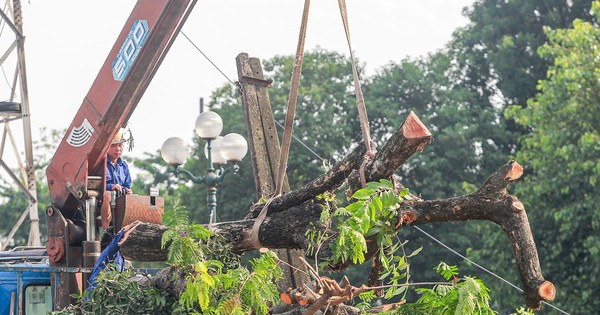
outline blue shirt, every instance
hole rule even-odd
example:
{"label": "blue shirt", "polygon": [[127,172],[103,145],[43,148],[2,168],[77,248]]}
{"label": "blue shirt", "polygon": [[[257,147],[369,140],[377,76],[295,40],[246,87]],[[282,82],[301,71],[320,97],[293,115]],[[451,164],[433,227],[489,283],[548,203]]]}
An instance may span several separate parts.
{"label": "blue shirt", "polygon": [[107,154],[106,184],[106,191],[110,191],[115,184],[118,184],[125,188],[130,189],[131,183],[131,178],[129,169],[127,163],[121,158],[119,158],[114,166],[109,156]]}

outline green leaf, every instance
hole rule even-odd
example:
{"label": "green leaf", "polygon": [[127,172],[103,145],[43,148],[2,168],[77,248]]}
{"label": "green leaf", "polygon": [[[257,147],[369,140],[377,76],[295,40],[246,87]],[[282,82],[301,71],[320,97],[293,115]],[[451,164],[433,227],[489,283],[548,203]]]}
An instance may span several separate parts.
{"label": "green leaf", "polygon": [[435,269],[437,273],[441,275],[447,280],[449,280],[454,277],[458,275],[458,269],[456,266],[452,266],[447,264],[443,262],[441,262],[433,269]]}
{"label": "green leaf", "polygon": [[347,211],[348,211],[353,214],[357,213],[359,211],[363,211],[365,207],[365,202],[363,201],[357,201],[345,207]]}
{"label": "green leaf", "polygon": [[354,199],[361,200],[365,200],[370,198],[374,195],[376,191],[372,189],[363,188],[358,190],[352,195],[353,200]]}
{"label": "green leaf", "polygon": [[365,235],[366,236],[368,237],[376,234],[380,232],[381,231],[381,227],[377,226],[373,226],[375,227],[371,227]]}
{"label": "green leaf", "polygon": [[387,208],[396,205],[399,201],[399,199],[393,191],[387,191],[381,194],[382,208]]}
{"label": "green leaf", "polygon": [[407,188],[405,188],[401,190],[399,194],[400,197],[404,197],[408,195],[409,193],[409,189]]}
{"label": "green leaf", "polygon": [[376,220],[379,213],[381,213],[383,206],[383,204],[380,197],[376,196],[375,197],[374,196],[369,204],[370,216],[372,221]]}
{"label": "green leaf", "polygon": [[421,247],[418,248],[408,255],[405,257],[408,258],[415,256],[420,253],[423,249],[422,245]]}
{"label": "green leaf", "polygon": [[390,267],[389,261],[384,252],[380,250],[379,259],[384,270],[388,270]]}
{"label": "green leaf", "polygon": [[392,271],[390,271],[392,270],[388,271],[380,275],[378,279],[380,280],[384,280],[385,279],[390,275]]}
{"label": "green leaf", "polygon": [[385,185],[379,182],[368,182],[367,184],[366,182],[365,188],[375,191],[379,189],[382,189],[387,188]]}
{"label": "green leaf", "polygon": [[394,292],[395,297],[396,296],[404,293],[408,288],[408,286],[400,286],[402,287],[398,287]]}
{"label": "green leaf", "polygon": [[346,208],[340,207],[342,208],[338,208],[334,213],[335,218],[336,217],[341,216],[350,216],[352,215],[350,211],[346,210],[348,209]]}
{"label": "green leaf", "polygon": [[385,187],[389,189],[394,189],[394,185],[393,184],[390,180],[386,179],[380,179],[380,181],[379,182]]}

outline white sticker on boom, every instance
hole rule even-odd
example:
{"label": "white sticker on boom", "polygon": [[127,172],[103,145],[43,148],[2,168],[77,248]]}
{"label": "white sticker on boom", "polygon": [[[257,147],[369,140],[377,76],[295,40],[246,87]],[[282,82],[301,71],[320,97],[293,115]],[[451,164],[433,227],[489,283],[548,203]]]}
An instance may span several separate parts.
{"label": "white sticker on boom", "polygon": [[67,143],[75,147],[80,147],[84,145],[88,142],[92,135],[94,131],[94,129],[90,122],[85,118],[80,127],[74,127],[71,131],[67,139]]}

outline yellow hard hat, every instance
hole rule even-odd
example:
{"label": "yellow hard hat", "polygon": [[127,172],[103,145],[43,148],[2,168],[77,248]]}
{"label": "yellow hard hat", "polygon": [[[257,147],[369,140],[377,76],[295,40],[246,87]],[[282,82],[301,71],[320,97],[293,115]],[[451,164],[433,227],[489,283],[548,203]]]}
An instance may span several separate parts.
{"label": "yellow hard hat", "polygon": [[124,143],[126,141],[123,136],[123,132],[121,131],[119,131],[115,136],[112,141],[111,144]]}

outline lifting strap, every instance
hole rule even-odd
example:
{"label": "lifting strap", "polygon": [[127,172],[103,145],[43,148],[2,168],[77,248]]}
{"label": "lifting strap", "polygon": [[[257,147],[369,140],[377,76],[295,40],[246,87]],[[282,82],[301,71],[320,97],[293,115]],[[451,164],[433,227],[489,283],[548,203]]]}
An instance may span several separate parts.
{"label": "lifting strap", "polygon": [[291,81],[290,91],[282,144],[278,170],[276,181],[276,188],[274,196],[281,195],[284,182],[291,142],[293,125],[300,81],[304,49],[304,45],[306,34],[308,16],[310,4],[310,0],[305,0],[305,2],[296,53]]}
{"label": "lifting strap", "polygon": [[359,171],[361,183],[363,187],[366,185],[366,180],[364,172],[364,169],[370,158],[371,158],[376,154],[371,139],[369,127],[369,122],[363,95],[356,65],[352,50],[349,30],[346,6],[345,0],[338,0],[339,7],[343,23],[347,41],[349,49],[352,66],[357,106],[364,143],[366,150],[366,154],[362,163]]}
{"label": "lifting strap", "polygon": [[[297,47],[292,76],[282,143],[278,169],[278,173],[276,175],[275,192],[265,204],[254,222],[249,238],[249,242],[256,247],[260,247],[259,232],[260,226],[266,217],[269,205],[273,199],[282,194],[291,142],[294,118],[300,82],[308,16],[310,5],[310,0],[305,0],[303,13]],[[347,17],[345,0],[338,0],[339,5],[351,58],[357,105],[366,152],[364,159],[359,171],[361,183],[364,187],[366,184],[364,169],[370,158],[374,156],[375,152],[372,148],[372,143],[370,135],[368,119],[360,82],[358,77],[358,73],[352,51]]]}
{"label": "lifting strap", "polygon": [[268,208],[272,200],[276,197],[282,194],[291,142],[294,118],[300,82],[306,33],[308,16],[310,5],[310,0],[305,0],[299,36],[291,81],[290,91],[287,110],[281,149],[281,153],[279,161],[278,171],[276,175],[275,190],[274,194],[270,198],[263,207],[257,218],[256,218],[249,236],[249,242],[256,247],[260,247],[259,232],[260,226],[266,217]]}

